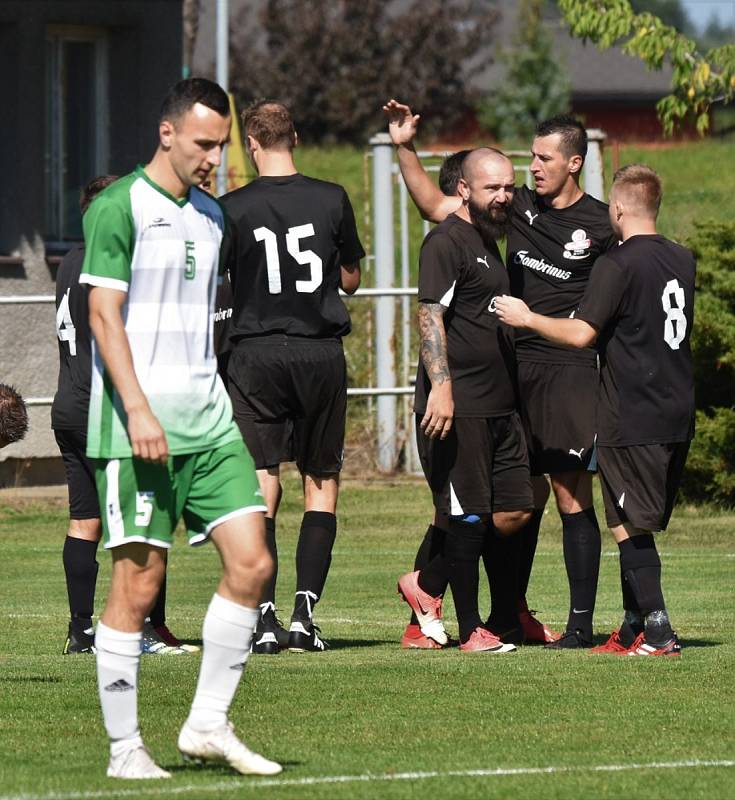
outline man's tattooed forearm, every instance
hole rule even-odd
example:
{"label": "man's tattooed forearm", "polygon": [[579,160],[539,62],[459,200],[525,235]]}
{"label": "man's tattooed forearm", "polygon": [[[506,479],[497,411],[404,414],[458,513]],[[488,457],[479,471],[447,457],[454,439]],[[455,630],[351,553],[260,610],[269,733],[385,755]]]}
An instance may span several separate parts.
{"label": "man's tattooed forearm", "polygon": [[446,309],[440,303],[419,303],[418,310],[418,318],[421,341],[420,346],[420,351],[422,362],[432,383],[442,384],[446,381],[451,379],[447,360],[446,339],[443,317]]}

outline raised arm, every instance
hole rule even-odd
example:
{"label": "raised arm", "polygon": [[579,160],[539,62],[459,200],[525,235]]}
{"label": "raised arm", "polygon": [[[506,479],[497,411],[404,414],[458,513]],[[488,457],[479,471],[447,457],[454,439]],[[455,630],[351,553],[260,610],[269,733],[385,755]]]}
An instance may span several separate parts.
{"label": "raised arm", "polygon": [[147,461],[166,463],[168,456],[168,446],[164,432],[157,419],[153,414],[136,376],[128,338],[124,326],[121,310],[127,296],[125,292],[115,289],[92,286],[89,295],[90,326],[107,371],[120,398],[127,416],[127,426],[134,456]]}
{"label": "raised arm", "polygon": [[529,329],[542,336],[553,343],[582,349],[594,343],[598,335],[598,330],[592,325],[580,319],[568,318],[551,318],[531,312],[527,305],[520,299],[506,295],[496,298],[496,312],[500,320],[513,327]]}
{"label": "raised arm", "polygon": [[420,302],[418,306],[418,317],[420,336],[420,354],[423,364],[431,383],[431,389],[427,401],[426,413],[419,424],[428,437],[445,439],[452,427],[454,408],[451,379],[447,357],[446,334],[443,318],[447,309],[439,303],[426,303]]}
{"label": "raised arm", "polygon": [[410,195],[423,218],[435,222],[441,222],[450,214],[456,211],[461,205],[461,200],[457,197],[450,197],[443,194],[424,169],[416,153],[413,143],[417,130],[420,115],[412,115],[410,107],[391,98],[382,108],[388,118],[388,128],[391,139],[396,148],[400,169]]}

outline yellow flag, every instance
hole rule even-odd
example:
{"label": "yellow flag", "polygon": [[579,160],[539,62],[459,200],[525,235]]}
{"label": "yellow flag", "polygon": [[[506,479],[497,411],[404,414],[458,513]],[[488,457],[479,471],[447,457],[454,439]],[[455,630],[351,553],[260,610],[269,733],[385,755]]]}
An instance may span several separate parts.
{"label": "yellow flag", "polygon": [[226,191],[230,192],[244,185],[248,182],[245,157],[240,132],[239,120],[233,95],[229,92],[230,108],[232,121],[231,140],[226,152],[227,166],[227,176]]}

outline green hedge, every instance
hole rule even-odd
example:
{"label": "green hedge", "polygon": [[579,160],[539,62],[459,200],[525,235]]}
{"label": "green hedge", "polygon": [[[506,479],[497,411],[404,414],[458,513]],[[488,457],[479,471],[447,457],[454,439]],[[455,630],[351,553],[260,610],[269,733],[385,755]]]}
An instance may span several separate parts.
{"label": "green hedge", "polygon": [[728,507],[735,506],[735,410],[733,406],[735,395],[735,223],[706,222],[698,224],[687,243],[697,258],[697,291],[692,345],[695,369],[697,416],[697,429],[688,460],[682,486],[682,494],[687,501],[713,503]]}

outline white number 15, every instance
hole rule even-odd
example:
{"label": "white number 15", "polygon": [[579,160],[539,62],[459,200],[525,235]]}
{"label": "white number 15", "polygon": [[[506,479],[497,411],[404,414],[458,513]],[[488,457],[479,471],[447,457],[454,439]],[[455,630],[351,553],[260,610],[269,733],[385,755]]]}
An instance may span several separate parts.
{"label": "white number 15", "polygon": [[[288,252],[298,264],[310,266],[310,279],[295,281],[296,291],[302,293],[312,293],[322,284],[323,276],[322,260],[313,250],[300,250],[299,240],[316,234],[312,223],[291,227],[286,234],[286,245]],[[265,243],[265,247],[269,290],[271,294],[278,294],[282,292],[280,264],[276,234],[267,227],[261,227],[252,231],[256,241]]]}

